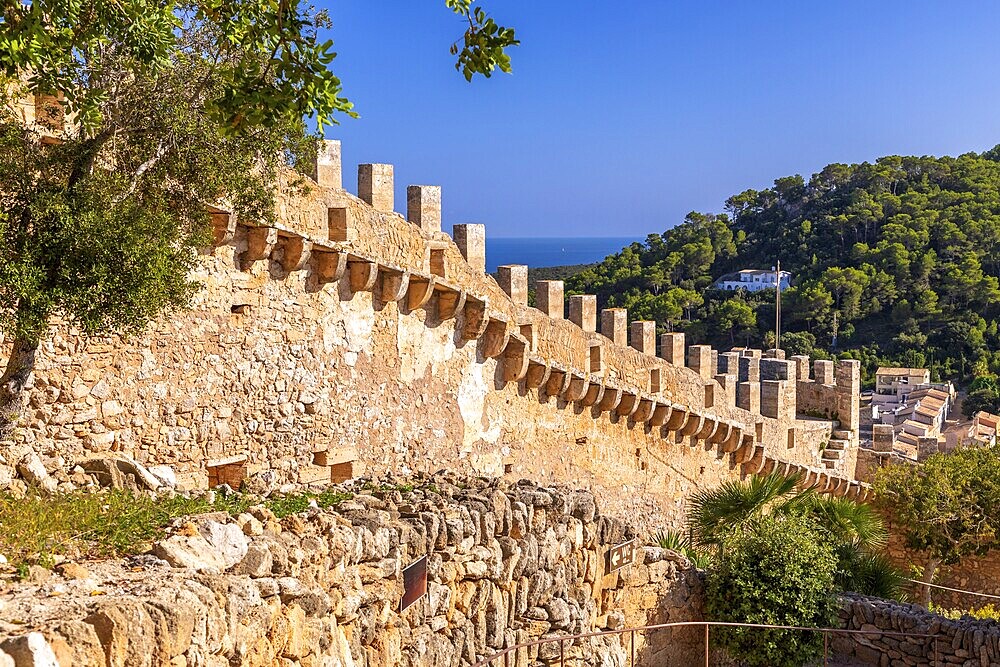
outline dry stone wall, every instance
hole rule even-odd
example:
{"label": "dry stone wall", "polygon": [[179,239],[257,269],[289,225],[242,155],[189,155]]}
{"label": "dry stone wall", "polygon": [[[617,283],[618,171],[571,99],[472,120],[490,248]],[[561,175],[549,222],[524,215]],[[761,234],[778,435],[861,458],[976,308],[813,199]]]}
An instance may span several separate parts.
{"label": "dry stone wall", "polygon": [[[328,666],[384,667],[468,665],[505,647],[542,637],[671,621],[701,619],[703,588],[699,574],[679,555],[657,548],[639,548],[636,563],[609,573],[607,550],[636,536],[631,527],[600,513],[592,493],[520,482],[513,484],[444,475],[353,484],[330,489],[352,495],[333,509],[315,509],[279,520],[262,505],[234,519],[224,514],[203,515],[180,522],[147,556],[64,567],[45,582],[0,584],[0,665],[61,667]],[[635,648],[641,664],[683,664],[699,647],[700,633],[679,631],[648,646],[640,635]],[[564,646],[572,665],[621,665],[630,647],[615,637]],[[427,595],[402,612],[403,567],[427,556]],[[518,650],[508,665],[540,664],[557,658],[558,645]]]}
{"label": "dry stone wall", "polygon": [[[834,637],[831,646],[842,657],[852,659],[851,664],[885,667],[900,665],[916,667],[943,667],[957,665],[968,667],[987,667],[1000,663],[1000,623],[993,621],[978,621],[973,619],[949,620],[915,605],[858,596],[845,596],[840,611],[841,622],[846,629],[872,631],[873,634]],[[898,636],[904,632],[911,636]]]}
{"label": "dry stone wall", "polygon": [[460,245],[440,231],[440,191],[412,185],[409,220],[391,211],[391,168],[363,168],[366,201],[342,190],[335,151],[316,169],[320,183],[289,175],[279,189],[279,223],[265,228],[220,210],[215,213],[215,245],[204,254],[196,276],[205,286],[188,311],[167,314],[136,340],[86,338],[59,322],[41,347],[23,424],[12,442],[0,443],[0,483],[32,449],[54,470],[98,453],[119,452],[146,464],[169,464],[189,488],[225,481],[235,485],[245,475],[268,470],[277,480],[304,483],[346,479],[364,472],[456,470],[487,475],[526,476],[593,488],[619,513],[640,512],[655,524],[677,524],[683,516],[682,499],[694,491],[751,472],[774,469],[804,473],[807,484],[835,494],[864,495],[849,466],[828,467],[822,451],[835,426],[832,422],[795,420],[793,379],[778,380],[786,409],[774,418],[735,406],[737,372],[718,374],[719,357],[711,350],[690,348],[697,368],[687,368],[674,343],[654,357],[647,342],[620,345],[588,323],[564,319],[554,306],[544,313],[513,297],[482,271],[483,229],[458,226]]}

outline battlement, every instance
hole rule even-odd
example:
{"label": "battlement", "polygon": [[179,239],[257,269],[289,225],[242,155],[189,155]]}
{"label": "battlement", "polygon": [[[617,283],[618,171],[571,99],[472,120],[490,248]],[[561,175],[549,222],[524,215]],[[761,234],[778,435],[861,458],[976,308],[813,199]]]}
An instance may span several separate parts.
{"label": "battlement", "polygon": [[[841,462],[829,465],[822,444],[832,440],[837,425],[826,419],[797,420],[798,362],[748,349],[723,352],[687,343],[682,333],[657,334],[655,322],[629,322],[626,310],[599,310],[594,295],[566,295],[561,280],[536,284],[536,307],[528,306],[527,266],[505,266],[493,277],[485,273],[486,229],[481,225],[452,225],[452,235],[442,232],[441,189],[427,184],[407,187],[406,217],[394,211],[392,165],[360,165],[357,196],[345,190],[339,142],[326,142],[305,188],[299,175],[282,175],[277,194],[277,221],[268,227],[213,208],[214,243],[204,254],[195,277],[205,285],[188,311],[165,315],[138,341],[86,339],[60,325],[39,352],[31,420],[18,437],[43,454],[75,460],[91,452],[120,451],[148,464],[171,464],[191,486],[263,471],[300,483],[347,479],[372,468],[435,470],[446,466],[481,475],[523,475],[603,489],[617,510],[650,512],[671,522],[683,517],[682,497],[728,478],[768,470],[802,472],[804,485],[826,492],[863,498],[867,491]],[[843,373],[827,389],[836,392]]]}
{"label": "battlement", "polygon": [[[216,239],[244,247],[240,262],[277,259],[286,270],[301,270],[316,274],[318,282],[333,282],[345,276],[352,292],[372,291],[379,303],[397,302],[404,310],[424,309],[435,321],[458,320],[458,345],[475,342],[483,358],[497,359],[502,367],[502,380],[591,410],[595,416],[606,413],[638,425],[662,429],[664,436],[716,445],[741,465],[760,460],[759,465],[799,466],[808,471],[809,451],[797,459],[785,451],[798,446],[796,415],[803,402],[808,410],[817,401],[838,407],[828,417],[849,412],[850,397],[860,391],[859,383],[849,381],[856,362],[837,362],[836,377],[827,377],[833,362],[816,361],[817,383],[809,379],[808,358],[784,359],[784,350],[735,349],[721,354],[705,344],[686,347],[684,333],[662,334],[658,351],[655,321],[628,321],[627,310],[615,308],[601,310],[599,331],[595,296],[571,295],[567,311],[563,281],[546,280],[536,283],[537,307],[528,307],[528,266],[500,266],[496,280],[485,273],[486,233],[484,225],[456,224],[451,237],[441,232],[441,188],[434,186],[408,186],[406,219],[392,209],[392,165],[361,164],[358,169],[358,197],[344,191],[336,177],[318,180],[318,188],[302,195],[283,191],[281,224],[271,229],[236,223],[218,214]],[[328,141],[314,173],[341,174],[339,142]],[[764,453],[767,436],[779,441],[782,457]],[[307,246],[316,258],[311,264],[302,257]],[[827,463],[816,449],[813,463]],[[268,244],[254,240],[263,235],[274,240]],[[821,388],[811,392],[802,388],[808,384]]]}

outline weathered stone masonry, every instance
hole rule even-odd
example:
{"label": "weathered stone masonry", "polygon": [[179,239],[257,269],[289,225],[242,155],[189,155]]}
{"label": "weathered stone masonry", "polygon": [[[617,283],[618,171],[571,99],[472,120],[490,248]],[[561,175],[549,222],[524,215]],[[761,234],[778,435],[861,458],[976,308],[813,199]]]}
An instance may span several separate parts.
{"label": "weathered stone masonry", "polygon": [[[353,477],[363,466],[372,472],[450,468],[489,475],[514,474],[588,487],[607,497],[614,512],[643,512],[655,523],[677,522],[683,514],[682,501],[692,490],[749,472],[777,468],[805,473],[809,484],[830,492],[861,495],[865,489],[851,481],[853,458],[830,460],[820,445],[833,439],[835,424],[821,419],[797,420],[795,405],[805,386],[828,405],[852,394],[852,362],[840,362],[836,378],[796,379],[794,365],[745,349],[736,361],[694,345],[686,368],[683,335],[672,334],[655,357],[648,323],[633,328],[630,342],[617,316],[602,315],[611,328],[598,333],[593,299],[571,297],[568,320],[556,304],[562,285],[546,284],[545,312],[525,305],[525,272],[510,269],[503,288],[483,272],[485,234],[480,225],[455,225],[455,242],[440,230],[440,189],[412,185],[407,196],[408,220],[393,212],[391,165],[361,165],[358,199],[340,187],[339,147],[330,143],[315,171],[319,182],[298,188],[292,175],[279,189],[278,224],[266,228],[217,210],[215,246],[204,255],[197,277],[205,286],[190,310],[165,316],[138,340],[86,339],[59,325],[41,349],[24,428],[2,454],[12,466],[28,446],[52,461],[74,461],[94,452],[121,451],[143,462],[170,464],[194,487],[269,469],[281,479],[306,483]],[[848,448],[856,447],[856,431],[846,431]]]}
{"label": "weathered stone masonry", "polygon": [[[278,521],[262,506],[235,520],[222,514],[205,515],[179,525],[153,552],[168,562],[147,557],[92,564],[69,580],[54,574],[49,582],[21,585],[10,595],[0,595],[0,666],[12,655],[18,665],[49,665],[44,655],[55,657],[63,667],[229,667],[312,667],[435,667],[468,665],[503,648],[544,636],[701,618],[703,587],[697,572],[680,556],[658,548],[639,548],[637,562],[609,574],[606,559],[609,548],[634,536],[630,527],[599,513],[592,493],[521,483],[511,485],[440,475],[409,481],[418,487],[377,485],[374,490],[350,486],[358,494],[333,510],[315,510]],[[700,633],[681,630],[636,640],[639,664],[682,664],[699,650]],[[565,644],[565,652],[574,665],[622,665],[631,646],[613,638]],[[428,555],[428,595],[400,613],[403,567]],[[520,667],[558,656],[558,644],[519,650],[508,665]]]}

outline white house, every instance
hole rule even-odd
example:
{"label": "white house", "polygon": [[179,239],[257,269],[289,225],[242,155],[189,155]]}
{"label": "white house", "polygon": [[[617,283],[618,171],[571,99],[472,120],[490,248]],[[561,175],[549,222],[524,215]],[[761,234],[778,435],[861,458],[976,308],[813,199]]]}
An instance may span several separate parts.
{"label": "white house", "polygon": [[[767,289],[774,289],[776,285],[776,270],[745,269],[740,271],[722,276],[713,285],[718,289],[728,291],[734,291],[742,289],[751,292],[756,292]],[[780,271],[780,286],[782,290],[787,289],[790,285],[792,274],[787,271]]]}

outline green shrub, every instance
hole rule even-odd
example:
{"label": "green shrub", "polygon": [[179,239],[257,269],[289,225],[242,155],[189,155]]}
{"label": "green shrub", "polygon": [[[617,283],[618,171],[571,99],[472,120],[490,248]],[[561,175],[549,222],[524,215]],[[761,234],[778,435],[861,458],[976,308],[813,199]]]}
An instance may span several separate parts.
{"label": "green shrub", "polygon": [[652,537],[652,543],[656,546],[676,552],[684,556],[700,569],[707,569],[711,562],[711,553],[694,546],[688,536],[679,531],[660,529]]}
{"label": "green shrub", "polygon": [[937,606],[932,603],[928,606],[928,610],[952,620],[958,620],[967,616],[979,620],[987,620],[1000,621],[1000,609],[990,603],[978,608],[974,607],[969,609],[950,609]]}
{"label": "green shrub", "polygon": [[[740,528],[727,542],[715,565],[708,573],[706,616],[711,621],[818,627],[828,627],[835,619],[834,581],[837,559],[828,541],[821,536],[804,516],[764,516]],[[744,628],[712,628],[714,644],[750,667],[800,667],[819,655],[823,645],[822,635],[817,632]]]}

